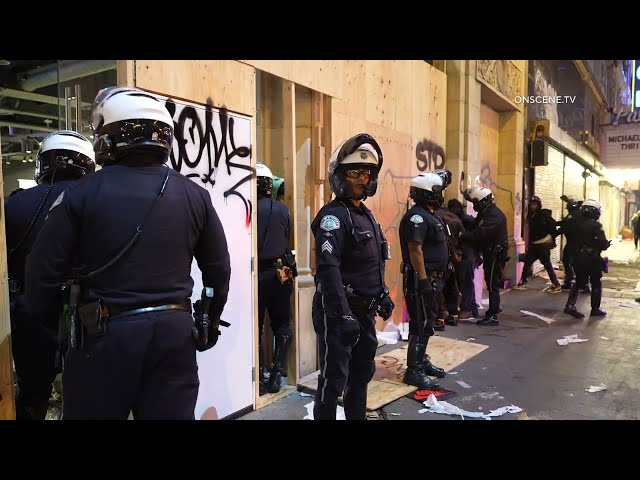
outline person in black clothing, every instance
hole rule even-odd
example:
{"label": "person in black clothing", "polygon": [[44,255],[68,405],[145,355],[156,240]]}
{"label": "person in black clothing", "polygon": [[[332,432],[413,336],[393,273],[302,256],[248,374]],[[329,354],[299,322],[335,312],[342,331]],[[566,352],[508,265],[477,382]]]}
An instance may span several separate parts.
{"label": "person in black clothing", "polygon": [[558,293],[562,291],[560,284],[550,259],[550,250],[555,247],[554,237],[557,235],[556,228],[556,223],[551,214],[551,210],[547,209],[542,209],[542,204],[539,196],[533,196],[530,201],[527,216],[527,220],[529,227],[529,232],[524,265],[520,282],[513,288],[517,290],[525,290],[527,287],[527,277],[532,275],[532,267],[534,262],[539,259],[547,272],[553,285],[544,291],[551,293]]}
{"label": "person in black clothing", "polygon": [[571,199],[563,195],[561,199],[566,202],[567,215],[557,224],[556,236],[564,235],[567,242],[563,249],[562,260],[565,275],[563,283],[560,287],[564,290],[570,290],[575,276],[573,265],[576,249],[578,225],[585,219],[581,213],[580,208],[583,202]]}
{"label": "person in black clothing", "polygon": [[[476,302],[474,277],[478,264],[478,257],[475,249],[467,244],[461,244],[462,252],[462,261],[455,267],[458,283],[462,296],[460,307],[461,311],[470,311],[473,317],[479,317],[478,306]],[[450,199],[447,205],[449,210],[458,216],[462,222],[463,227],[465,231],[472,228],[475,222],[475,218],[465,213],[461,202],[456,199]]]}
{"label": "person in black clothing", "polygon": [[445,325],[456,326],[458,325],[462,295],[459,288],[457,271],[461,266],[463,259],[463,251],[460,240],[460,236],[465,230],[460,218],[446,207],[442,206],[436,212],[444,222],[447,229],[447,238],[449,245],[449,250],[450,260],[443,280],[444,282],[442,293],[439,300],[439,314],[433,329],[441,331],[445,329]]}
{"label": "person in black clothing", "polygon": [[[290,214],[285,204],[272,198],[273,177],[271,172],[265,165],[258,163],[256,167],[258,198],[257,210],[258,222],[258,291],[259,305],[258,309],[259,329],[259,365],[260,395],[279,392],[281,386],[282,376],[286,375],[285,362],[288,344],[292,336],[290,325],[290,297],[293,290],[293,274],[287,258],[290,238]],[[262,338],[265,314],[268,309],[274,339],[272,367],[267,368]]]}
{"label": "person in black clothing", "polygon": [[35,179],[38,185],[28,189],[18,189],[12,192],[5,204],[5,221],[8,262],[12,351],[17,377],[16,420],[45,419],[53,381],[57,373],[55,362],[57,346],[55,335],[42,327],[47,326],[55,333],[59,312],[55,307],[34,317],[28,314],[24,298],[25,284],[25,263],[49,209],[59,195],[77,180],[95,171],[95,158],[91,142],[83,136],[73,131],[57,131],[44,138],[37,153],[36,160]]}
{"label": "person in black clothing", "polygon": [[606,237],[601,225],[598,221],[601,213],[601,205],[597,200],[589,199],[584,201],[580,208],[582,214],[585,218],[576,229],[577,237],[574,261],[574,267],[576,275],[576,281],[572,287],[565,307],[564,312],[576,318],[581,318],[585,316],[577,310],[576,305],[579,290],[584,288],[590,279],[591,285],[591,317],[600,317],[605,316],[607,312],[601,309],[602,285],[601,280],[603,271],[606,269],[604,260],[601,256],[601,252],[608,249],[611,243]]}
{"label": "person in black clothing", "polygon": [[362,200],[376,194],[379,173],[383,163],[382,152],[374,137],[361,133],[347,140],[332,153],[328,170],[331,189],[336,198],[321,208],[311,225],[316,247],[316,292],[313,299],[312,317],[319,344],[320,371],[313,412],[315,420],[335,420],[338,396],[342,395],[346,420],[366,420],[367,387],[375,372],[375,355],[378,344],[375,325],[376,314],[387,320],[392,314],[394,306],[385,283],[385,261],[390,258],[389,245],[383,234],[383,230]]}
{"label": "person in black clothing", "polygon": [[483,257],[485,282],[489,293],[489,308],[484,318],[476,322],[477,325],[488,326],[500,325],[498,315],[501,311],[500,302],[500,287],[505,263],[509,260],[508,251],[508,235],[506,218],[504,214],[494,203],[494,196],[489,188],[472,187],[464,191],[464,196],[466,200],[473,203],[473,208],[478,214],[472,228],[461,235],[462,241],[471,245],[481,252]]}
{"label": "person in black clothing", "polygon": [[[124,87],[110,87],[100,91],[94,100],[90,117],[95,139],[96,162],[104,166],[101,170],[76,182],[61,194],[54,203],[27,260],[26,277],[27,306],[34,316],[60,305],[61,284],[69,284],[71,318],[77,320],[78,329],[71,329],[69,347],[64,358],[63,387],[63,419],[126,419],[131,411],[135,419],[193,419],[199,384],[196,349],[203,351],[214,346],[219,338],[220,317],[227,300],[231,268],[225,233],[207,190],[165,165],[173,143],[173,121],[163,101],[142,90]],[[190,275],[194,256],[202,272],[203,299],[196,311],[209,304],[208,342],[204,344],[204,336],[195,337],[191,301],[193,281]],[[72,309],[76,295],[78,308]]]}
{"label": "person in black clothing", "polygon": [[447,225],[436,212],[443,201],[442,191],[451,183],[451,173],[446,170],[418,175],[412,179],[409,196],[414,200],[415,205],[405,213],[400,222],[399,233],[402,256],[403,289],[409,317],[409,341],[407,353],[407,368],[403,379],[404,383],[423,389],[437,388],[438,384],[430,380],[428,376],[444,377],[445,373],[443,369],[433,365],[426,353],[429,339],[434,333],[434,326],[437,319],[444,282],[450,260],[450,255]]}

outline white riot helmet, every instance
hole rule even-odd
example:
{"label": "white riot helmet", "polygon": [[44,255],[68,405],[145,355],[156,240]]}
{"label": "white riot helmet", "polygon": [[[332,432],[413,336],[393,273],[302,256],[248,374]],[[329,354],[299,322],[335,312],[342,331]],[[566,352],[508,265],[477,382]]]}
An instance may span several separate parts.
{"label": "white riot helmet", "polygon": [[36,156],[34,180],[39,184],[51,179],[55,171],[61,178],[73,177],[78,178],[95,171],[95,157],[92,143],[82,135],[70,130],[62,130],[50,134],[43,139]]}
{"label": "white riot helmet", "polygon": [[273,181],[273,176],[271,170],[265,165],[261,163],[256,163],[257,190],[259,197],[270,197],[272,193]]}
{"label": "white riot helmet", "polygon": [[599,219],[602,210],[602,206],[600,202],[594,199],[586,199],[582,204],[580,208],[584,215],[595,220]]}
{"label": "white riot helmet", "polygon": [[172,147],[174,133],[172,117],[163,102],[150,93],[132,87],[109,87],[99,91],[93,103],[90,116],[91,127],[94,133],[94,149],[97,163],[101,165],[106,161],[113,162],[117,161],[129,150],[133,148],[141,148],[162,158],[163,162],[167,159]]}
{"label": "white riot helmet", "polygon": [[[328,170],[331,189],[337,198],[351,198],[361,200],[376,193],[378,181],[378,174],[381,169],[383,162],[383,154],[376,140],[370,135],[365,133],[361,133],[343,142],[333,153],[330,159]],[[370,169],[370,176],[364,192],[364,196],[356,198],[349,184],[346,180],[346,172],[357,167]]]}
{"label": "white riot helmet", "polygon": [[463,192],[463,196],[465,199],[473,204],[473,207],[476,212],[481,212],[489,205],[494,202],[494,196],[489,188],[472,187],[467,189]]}
{"label": "white riot helmet", "polygon": [[451,183],[451,172],[447,170],[439,170],[436,172],[430,172],[419,175],[413,178],[411,182],[409,195],[417,204],[432,203],[437,209],[444,201],[443,193],[445,188]]}

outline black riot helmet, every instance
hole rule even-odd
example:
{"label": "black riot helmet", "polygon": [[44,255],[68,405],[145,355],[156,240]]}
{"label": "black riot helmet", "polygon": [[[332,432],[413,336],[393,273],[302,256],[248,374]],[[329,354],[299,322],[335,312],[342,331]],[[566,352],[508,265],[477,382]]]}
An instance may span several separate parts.
{"label": "black riot helmet", "polygon": [[602,206],[599,201],[592,199],[587,199],[581,205],[580,209],[584,216],[591,219],[598,220],[601,214]]}
{"label": "black riot helmet", "polygon": [[[374,195],[377,190],[378,178],[383,162],[383,154],[377,142],[370,134],[360,133],[342,143],[333,153],[329,162],[328,172],[331,189],[337,198],[345,198],[361,200]],[[346,179],[349,171],[363,169],[369,170],[370,175],[363,196],[356,197]]]}
{"label": "black riot helmet", "polygon": [[68,130],[62,130],[50,134],[43,139],[36,156],[34,180],[39,184],[49,182],[52,177],[62,179],[78,178],[95,171],[95,166],[93,146],[89,140],[79,133]]}

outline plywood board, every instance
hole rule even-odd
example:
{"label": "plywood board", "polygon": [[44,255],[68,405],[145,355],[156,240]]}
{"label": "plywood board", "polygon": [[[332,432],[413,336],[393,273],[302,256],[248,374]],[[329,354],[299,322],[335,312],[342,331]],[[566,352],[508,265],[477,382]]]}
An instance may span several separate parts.
{"label": "plywood board", "polygon": [[395,86],[394,61],[382,60],[368,60],[366,64],[366,120],[373,123],[393,128],[395,127]]}
{"label": "plywood board", "polygon": [[[401,382],[406,369],[407,344],[401,347],[375,357],[376,371],[373,378],[368,387],[367,410],[376,410],[417,389]],[[432,336],[429,341],[428,352],[434,364],[448,372],[485,350],[489,346],[470,342],[462,341],[439,336]],[[319,370],[300,379],[297,389],[312,393],[316,392]]]}
{"label": "plywood board", "polygon": [[179,99],[205,104],[211,103],[215,107],[254,116],[256,103],[255,69],[249,65],[236,61],[226,60],[136,60],[136,86],[140,88]]}
{"label": "plywood board", "polygon": [[289,395],[297,390],[295,386],[291,385],[287,385],[282,387],[280,391],[277,393],[272,394],[268,393],[264,395],[257,397],[255,409],[259,409],[264,407]]}
{"label": "plywood board", "polygon": [[395,130],[399,132],[405,132],[410,134],[413,130],[413,108],[414,104],[413,91],[414,87],[413,82],[413,69],[416,62],[411,60],[396,60],[394,73],[395,79]]}
{"label": "plywood board", "polygon": [[337,98],[343,98],[344,70],[344,60],[239,60],[241,62],[284,79],[289,80],[295,83]]}

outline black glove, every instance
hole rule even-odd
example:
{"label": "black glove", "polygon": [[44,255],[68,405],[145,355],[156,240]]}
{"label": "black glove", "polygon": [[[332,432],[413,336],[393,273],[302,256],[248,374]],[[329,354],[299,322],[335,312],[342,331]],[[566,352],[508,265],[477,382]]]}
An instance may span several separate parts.
{"label": "black glove", "polygon": [[434,287],[431,279],[429,278],[425,278],[427,279],[419,279],[418,282],[418,292],[416,292],[420,295],[423,295],[430,292],[434,290]]}
{"label": "black glove", "polygon": [[202,325],[198,323],[202,316],[201,305],[201,301],[197,300],[193,305],[196,322],[193,327],[193,335],[196,342],[196,350],[202,352],[208,350],[215,346],[218,340],[220,334],[219,325],[220,320],[209,317],[209,323],[207,327],[206,338],[206,342],[204,336],[204,330]]}
{"label": "black glove", "polygon": [[360,327],[359,323],[357,319],[351,315],[344,315],[337,320],[341,337],[346,344],[353,347],[358,343],[360,334]]}
{"label": "black glove", "polygon": [[385,320],[387,320],[390,318],[395,307],[394,303],[388,295],[377,305],[377,314]]}

